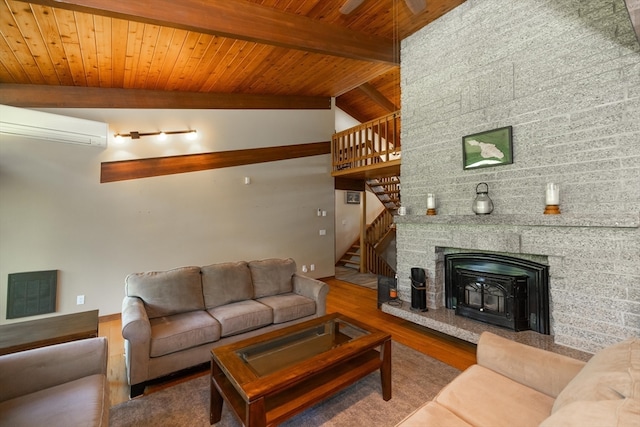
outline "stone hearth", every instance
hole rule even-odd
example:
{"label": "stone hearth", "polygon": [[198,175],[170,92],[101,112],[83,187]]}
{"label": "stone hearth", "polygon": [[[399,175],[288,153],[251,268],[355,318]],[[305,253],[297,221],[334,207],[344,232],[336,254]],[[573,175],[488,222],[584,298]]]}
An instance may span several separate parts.
{"label": "stone hearth", "polygon": [[[501,335],[508,335],[517,341],[536,342],[542,348],[558,345],[592,353],[604,346],[634,334],[633,321],[637,304],[632,301],[632,292],[620,284],[626,283],[624,271],[616,271],[617,260],[628,255],[619,250],[638,237],[640,219],[637,215],[581,216],[557,215],[552,217],[541,215],[498,215],[476,216],[466,215],[412,216],[396,217],[398,237],[398,283],[399,297],[403,302],[403,307],[382,306],[383,311],[427,327],[475,343],[482,330],[492,330]],[[444,254],[469,251],[496,253],[534,260],[549,265],[549,279],[551,336],[545,336],[532,331],[514,332],[456,316],[453,310],[445,308],[444,276]],[[426,268],[428,278],[427,305],[430,310],[424,314],[410,311],[411,290],[410,273],[412,267]]]}

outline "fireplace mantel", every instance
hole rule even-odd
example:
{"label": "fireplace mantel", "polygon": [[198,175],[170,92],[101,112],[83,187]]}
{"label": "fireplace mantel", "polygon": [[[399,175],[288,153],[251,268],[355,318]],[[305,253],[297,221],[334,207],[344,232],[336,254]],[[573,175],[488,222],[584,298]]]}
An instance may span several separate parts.
{"label": "fireplace mantel", "polygon": [[611,337],[622,338],[635,333],[633,322],[637,294],[634,281],[638,274],[637,257],[640,232],[640,213],[574,214],[546,215],[542,213],[522,214],[461,215],[443,214],[429,216],[419,211],[418,215],[394,216],[398,234],[398,298],[407,305],[411,296],[410,269],[418,266],[425,268],[430,279],[427,295],[428,312],[419,315],[391,307],[383,308],[383,311],[395,309],[392,314],[444,333],[468,340],[472,337],[464,331],[467,327],[457,327],[461,321],[448,309],[444,308],[445,297],[444,280],[444,258],[447,253],[467,252],[489,252],[522,258],[549,265],[549,292],[552,303],[550,321],[554,343],[593,353],[602,347],[602,340]]}
{"label": "fireplace mantel", "polygon": [[544,226],[553,227],[591,227],[614,228],[640,228],[640,214],[622,213],[624,214],[594,215],[585,214],[535,215],[519,215],[515,214],[509,215],[494,214],[488,215],[417,215],[395,216],[395,224],[415,224],[472,225]]}

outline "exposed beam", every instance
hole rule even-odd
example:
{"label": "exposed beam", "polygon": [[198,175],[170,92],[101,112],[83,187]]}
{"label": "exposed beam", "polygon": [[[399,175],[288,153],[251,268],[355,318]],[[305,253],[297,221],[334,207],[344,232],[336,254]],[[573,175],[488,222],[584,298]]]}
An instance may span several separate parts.
{"label": "exposed beam", "polygon": [[340,177],[335,177],[334,182],[334,188],[337,190],[360,191],[365,191],[365,181],[361,179],[359,180]]}
{"label": "exposed beam", "polygon": [[365,83],[358,87],[358,89],[375,102],[390,113],[392,113],[398,110],[397,106],[389,100],[373,86],[369,83]]}
{"label": "exposed beam", "polygon": [[161,91],[109,88],[8,84],[0,84],[0,104],[30,108],[94,108],[185,109],[331,109],[331,97],[255,95],[247,94],[217,94],[193,92]]}
{"label": "exposed beam", "polygon": [[360,114],[358,110],[349,104],[348,102],[344,101],[342,97],[336,97],[335,102],[336,106],[355,119],[360,122],[363,123],[373,119],[373,117],[366,117]]}
{"label": "exposed beam", "polygon": [[100,182],[103,183],[151,177],[229,167],[275,161],[319,155],[330,154],[330,141],[313,143],[273,147],[239,150],[144,159],[108,162],[102,162],[101,167],[101,175]]}
{"label": "exposed beam", "polygon": [[120,0],[19,0],[30,3],[153,24],[220,36],[329,55],[376,62],[397,63],[398,59],[394,57],[393,41],[388,39],[356,32],[343,27],[328,24],[295,14],[282,12],[272,8],[241,0],[208,1],[194,0],[180,0],[178,8],[175,0],[150,0],[142,1]]}

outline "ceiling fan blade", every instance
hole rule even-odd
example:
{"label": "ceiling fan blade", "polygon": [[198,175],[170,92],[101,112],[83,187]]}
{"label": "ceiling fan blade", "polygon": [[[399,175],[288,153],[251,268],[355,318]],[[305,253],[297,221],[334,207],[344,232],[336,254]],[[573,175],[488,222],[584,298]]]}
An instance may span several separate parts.
{"label": "ceiling fan blade", "polygon": [[354,10],[363,3],[364,0],[346,0],[342,7],[339,9],[340,13],[346,15],[350,14]]}
{"label": "ceiling fan blade", "polygon": [[418,14],[423,11],[426,7],[426,0],[405,0],[406,6],[410,9],[413,14]]}

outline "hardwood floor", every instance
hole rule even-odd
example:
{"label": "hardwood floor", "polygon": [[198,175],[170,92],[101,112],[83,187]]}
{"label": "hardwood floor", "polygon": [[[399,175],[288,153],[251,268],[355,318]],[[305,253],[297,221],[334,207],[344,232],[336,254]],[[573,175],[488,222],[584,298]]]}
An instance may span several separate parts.
{"label": "hardwood floor", "polygon": [[[371,325],[391,334],[394,340],[461,370],[475,363],[475,345],[442,334],[385,313],[377,309],[377,291],[332,278],[322,279],[331,287],[327,299],[327,313],[338,312]],[[126,378],[123,347],[124,343],[121,333],[121,323],[119,319],[104,321],[99,324],[99,335],[108,337],[109,344],[108,379],[110,384],[111,404],[116,405],[127,400],[129,389]],[[206,374],[208,370],[201,370],[185,375],[177,376],[147,387],[145,394],[149,394],[178,383],[186,381],[194,377]]]}

